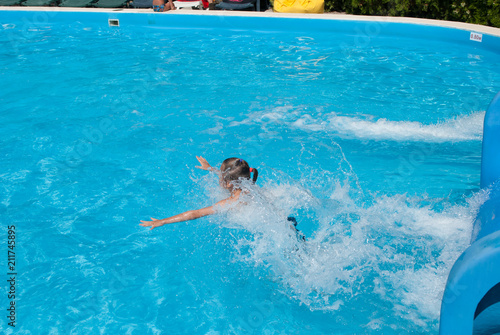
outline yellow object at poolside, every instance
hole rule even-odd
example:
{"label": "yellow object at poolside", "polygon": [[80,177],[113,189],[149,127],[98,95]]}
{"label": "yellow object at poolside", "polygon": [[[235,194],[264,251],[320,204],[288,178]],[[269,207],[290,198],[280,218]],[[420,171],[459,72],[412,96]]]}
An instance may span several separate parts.
{"label": "yellow object at poolside", "polygon": [[273,8],[275,12],[290,13],[324,13],[324,0],[274,0],[274,4]]}

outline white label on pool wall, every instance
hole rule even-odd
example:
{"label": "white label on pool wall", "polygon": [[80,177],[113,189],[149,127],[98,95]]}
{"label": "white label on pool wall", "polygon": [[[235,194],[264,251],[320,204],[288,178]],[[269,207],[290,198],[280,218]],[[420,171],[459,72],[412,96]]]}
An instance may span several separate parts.
{"label": "white label on pool wall", "polygon": [[470,40],[479,41],[477,42],[482,42],[482,34],[473,32],[471,32],[470,35]]}

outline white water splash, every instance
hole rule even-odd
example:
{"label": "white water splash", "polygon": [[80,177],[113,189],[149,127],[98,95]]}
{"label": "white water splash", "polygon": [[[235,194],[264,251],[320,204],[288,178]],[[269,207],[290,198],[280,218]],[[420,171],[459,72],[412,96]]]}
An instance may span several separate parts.
{"label": "white water splash", "polygon": [[[278,176],[274,176],[277,181],[267,184],[261,189],[251,185],[252,193],[245,198],[246,205],[227,213],[228,217],[220,224],[229,228],[239,228],[251,233],[252,238],[240,238],[236,246],[239,260],[259,267],[270,274],[270,280],[280,283],[286,295],[313,310],[347,313],[355,312],[361,302],[368,309],[377,310],[377,304],[390,305],[388,313],[405,319],[420,327],[429,327],[429,322],[438,318],[441,299],[447,276],[451,267],[460,254],[468,246],[474,217],[480,205],[485,200],[485,194],[478,193],[459,205],[448,204],[442,199],[435,200],[410,198],[405,195],[385,196],[371,196],[360,200],[356,194],[362,194],[346,183],[337,182],[329,199],[318,199],[309,191],[298,184],[286,182],[280,183]],[[286,218],[290,214],[295,215],[299,223],[298,227],[308,235],[306,243],[299,241]],[[376,329],[380,322],[388,321],[382,312],[378,319],[365,314],[366,327]]]}
{"label": "white water splash", "polygon": [[322,114],[319,110],[315,113],[308,114],[301,110],[290,107],[279,107],[272,110],[250,113],[247,118],[239,122],[233,121],[230,126],[258,124],[267,129],[271,125],[278,125],[293,129],[298,129],[309,132],[322,132],[341,137],[368,140],[411,141],[438,143],[447,142],[478,141],[482,139],[484,111],[472,113],[455,117],[442,121],[430,124],[426,124],[415,121],[394,121],[382,118],[376,119],[371,115],[355,116],[346,116],[335,113]]}
{"label": "white water splash", "polygon": [[484,112],[476,112],[471,114],[457,117],[433,124],[423,124],[419,122],[405,121],[391,121],[386,119],[370,120],[366,120],[355,117],[341,116],[334,114],[329,115],[326,122],[319,123],[315,122],[309,115],[305,115],[291,124],[300,129],[311,131],[330,131],[344,136],[362,139],[379,140],[408,141],[439,142],[453,142],[477,140],[481,140],[483,127]]}

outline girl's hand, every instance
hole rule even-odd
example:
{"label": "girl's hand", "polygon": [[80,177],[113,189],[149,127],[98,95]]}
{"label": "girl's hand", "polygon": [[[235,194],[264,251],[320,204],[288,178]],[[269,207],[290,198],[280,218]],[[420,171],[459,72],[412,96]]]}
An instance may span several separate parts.
{"label": "girl's hand", "polygon": [[194,166],[197,168],[204,170],[209,170],[209,171],[213,169],[208,162],[204,158],[200,156],[196,156],[197,159],[201,165],[202,166]]}
{"label": "girl's hand", "polygon": [[153,228],[159,227],[163,225],[162,220],[158,220],[154,218],[151,218],[152,221],[145,221],[141,220],[142,223],[140,225],[144,227],[151,227],[150,230],[155,229]]}

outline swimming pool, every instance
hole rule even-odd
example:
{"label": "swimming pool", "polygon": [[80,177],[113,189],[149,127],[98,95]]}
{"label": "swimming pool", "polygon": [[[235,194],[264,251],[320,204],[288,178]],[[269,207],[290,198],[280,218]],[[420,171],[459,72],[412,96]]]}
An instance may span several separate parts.
{"label": "swimming pool", "polygon": [[[486,197],[479,189],[482,120],[486,107],[500,87],[498,38],[484,34],[482,42],[470,41],[470,31],[387,23],[204,16],[109,13],[48,13],[0,12],[2,131],[1,211],[4,224],[17,226],[17,330],[34,333],[223,334],[229,333],[284,334],[437,333],[440,301],[450,266],[468,245],[476,210]],[[245,208],[196,221],[161,227],[151,232],[137,225],[142,218],[164,217],[211,204],[225,196],[214,177],[194,168],[198,154],[214,165],[231,156],[241,156],[259,171],[258,187]],[[309,241],[299,245],[282,222],[285,215],[294,215]],[[108,27],[108,19],[119,19],[120,27]],[[13,333],[5,321],[0,329]]]}

